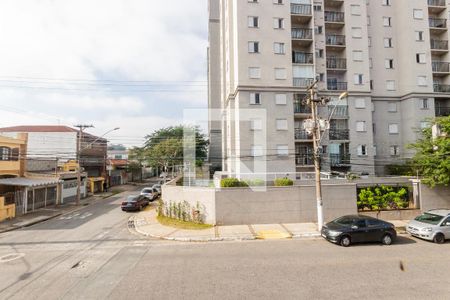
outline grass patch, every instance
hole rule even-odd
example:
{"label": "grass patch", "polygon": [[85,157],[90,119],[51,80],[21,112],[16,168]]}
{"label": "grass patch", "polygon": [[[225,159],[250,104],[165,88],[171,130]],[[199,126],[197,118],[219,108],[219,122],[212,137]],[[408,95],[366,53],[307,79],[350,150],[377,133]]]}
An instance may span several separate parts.
{"label": "grass patch", "polygon": [[208,229],[213,227],[213,225],[207,224],[201,224],[192,222],[188,222],[174,219],[163,216],[158,216],[157,219],[161,224],[167,226],[179,229],[194,230],[201,230]]}

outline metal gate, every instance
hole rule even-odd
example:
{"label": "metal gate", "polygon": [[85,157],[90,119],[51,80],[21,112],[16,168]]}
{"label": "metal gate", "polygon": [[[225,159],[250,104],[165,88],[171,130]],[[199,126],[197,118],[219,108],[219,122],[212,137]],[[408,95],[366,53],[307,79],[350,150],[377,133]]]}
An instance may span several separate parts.
{"label": "metal gate", "polygon": [[27,212],[33,211],[37,209],[44,208],[53,205],[55,205],[57,192],[56,191],[56,187],[50,187],[46,188],[42,188],[31,190],[28,191],[27,200]]}

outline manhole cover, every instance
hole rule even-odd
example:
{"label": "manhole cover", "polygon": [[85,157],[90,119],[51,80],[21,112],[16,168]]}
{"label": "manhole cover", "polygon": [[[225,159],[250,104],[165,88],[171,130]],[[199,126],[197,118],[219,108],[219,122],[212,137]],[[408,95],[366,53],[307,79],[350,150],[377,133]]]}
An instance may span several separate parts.
{"label": "manhole cover", "polygon": [[25,256],[25,254],[23,253],[16,253],[12,254],[8,254],[0,257],[0,263],[4,263],[16,260],[21,258]]}

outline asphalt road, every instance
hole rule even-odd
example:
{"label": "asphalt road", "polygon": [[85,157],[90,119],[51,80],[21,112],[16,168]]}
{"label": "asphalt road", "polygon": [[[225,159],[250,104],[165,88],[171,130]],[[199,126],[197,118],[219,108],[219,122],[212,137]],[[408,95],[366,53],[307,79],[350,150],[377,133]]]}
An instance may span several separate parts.
{"label": "asphalt road", "polygon": [[203,243],[194,244],[152,240],[140,237],[129,230],[127,225],[130,214],[123,213],[119,207],[124,194],[86,207],[75,213],[16,231],[0,235],[0,299],[203,299],[381,299],[450,299],[450,243],[439,245],[403,237],[394,245],[388,247],[375,244],[342,248],[321,240],[231,242]]}

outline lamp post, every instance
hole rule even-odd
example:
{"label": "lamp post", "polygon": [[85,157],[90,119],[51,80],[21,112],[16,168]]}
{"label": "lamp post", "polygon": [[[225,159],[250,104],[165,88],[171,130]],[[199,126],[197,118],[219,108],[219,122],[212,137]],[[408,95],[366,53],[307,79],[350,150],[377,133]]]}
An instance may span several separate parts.
{"label": "lamp post", "polygon": [[120,129],[121,128],[117,127],[108,131],[101,136],[96,139],[85,147],[81,149],[81,144],[82,140],[83,130],[87,128],[92,128],[95,126],[91,125],[77,125],[74,127],[78,127],[80,129],[78,138],[77,149],[77,161],[78,165],[77,172],[77,190],[76,205],[80,205],[81,193],[81,165],[80,160],[82,151],[88,148],[93,144],[108,134],[114,131],[116,131]]}

